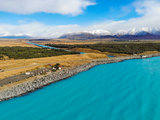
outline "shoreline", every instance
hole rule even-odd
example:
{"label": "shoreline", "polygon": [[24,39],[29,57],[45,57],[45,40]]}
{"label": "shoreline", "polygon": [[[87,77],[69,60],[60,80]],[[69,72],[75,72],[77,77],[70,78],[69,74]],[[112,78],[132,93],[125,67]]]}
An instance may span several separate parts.
{"label": "shoreline", "polygon": [[[92,68],[97,65],[103,64],[107,64],[121,62],[127,60],[135,59],[139,59],[155,57],[160,56],[160,53],[155,53],[157,54],[143,55],[134,55],[126,57],[120,57],[108,58],[92,60],[91,63],[84,64],[77,67],[66,69],[52,73],[49,74],[40,78],[36,78],[30,81],[27,81],[14,86],[8,88],[0,91],[0,101],[3,101],[17,97],[25,95],[34,91],[42,88],[55,82],[61,81],[71,77],[81,72],[86,71]],[[144,56],[146,57],[143,57]]]}

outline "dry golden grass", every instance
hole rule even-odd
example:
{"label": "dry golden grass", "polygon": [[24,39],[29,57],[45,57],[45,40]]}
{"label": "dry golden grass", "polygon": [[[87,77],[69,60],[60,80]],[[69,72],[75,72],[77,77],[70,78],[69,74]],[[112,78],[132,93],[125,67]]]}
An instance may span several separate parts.
{"label": "dry golden grass", "polygon": [[18,46],[25,47],[36,47],[36,46],[29,44],[28,44],[24,41],[19,42],[17,41],[0,41],[0,47],[7,47],[5,46],[12,47]]}
{"label": "dry golden grass", "polygon": [[[29,59],[13,60],[0,60],[0,69],[2,69],[6,71],[4,72],[0,72],[0,79],[11,76],[27,71],[35,69],[38,67],[42,67],[49,63],[53,64],[56,63],[60,63],[60,64],[65,66],[66,67],[71,67],[80,65],[90,62],[89,58],[90,59],[107,58],[106,54],[107,55],[110,55],[118,57],[119,56],[128,56],[128,54],[122,54],[106,52],[101,52],[97,50],[90,49],[84,48],[76,48],[72,49],[72,50],[89,53],[90,54],[72,55],[65,55],[52,57],[40,58]],[[28,41],[24,40],[18,40],[8,41],[2,40],[4,41],[0,41],[0,47],[9,46],[19,46],[30,47],[34,47],[36,46],[25,43]],[[72,40],[59,40],[61,41],[56,40],[55,41],[43,42],[37,42],[40,44],[46,44],[50,43],[59,44],[94,44],[98,42],[96,41],[92,41],[94,42],[88,41],[77,41],[79,42]],[[141,55],[149,54],[158,53],[157,51],[151,51],[143,53]]]}
{"label": "dry golden grass", "polygon": [[104,54],[92,53],[88,53],[90,54],[73,55],[65,55],[52,57],[40,58],[29,59],[13,60],[0,60],[0,69],[6,70],[4,71],[6,72],[1,72],[0,75],[0,79],[22,73],[23,72],[27,71],[32,70],[38,67],[42,67],[49,63],[51,64],[60,63],[60,64],[65,66],[66,67],[72,67],[84,64],[90,62],[89,60],[94,59],[102,58],[106,58],[106,55]]}
{"label": "dry golden grass", "polygon": [[87,41],[50,41],[44,42],[40,42],[34,41],[37,43],[45,45],[46,44],[60,44],[73,45],[87,44],[95,44],[98,42],[94,41],[93,42]]}
{"label": "dry golden grass", "polygon": [[96,53],[109,55],[118,57],[119,56],[128,56],[128,54],[122,54],[116,53],[106,52],[102,52],[98,50],[94,50],[89,48],[74,48],[70,50],[76,51],[90,53]]}
{"label": "dry golden grass", "polygon": [[[125,56],[131,56],[128,54],[120,54],[116,53],[104,52],[106,55],[110,55],[118,57]],[[136,55],[146,55],[153,54],[160,53],[159,51],[146,51],[146,52],[138,54]]]}
{"label": "dry golden grass", "polygon": [[115,53],[107,52],[103,52],[104,54],[113,56],[117,57],[124,56],[129,56],[129,54],[123,54]]}
{"label": "dry golden grass", "polygon": [[147,51],[138,55],[146,55],[153,54],[160,53],[159,51]]}
{"label": "dry golden grass", "polygon": [[104,43],[108,42],[107,43],[111,41],[113,39],[99,39],[85,40],[76,40],[62,39],[52,39],[48,41],[32,41],[36,43],[43,44],[43,45],[46,44],[60,44],[73,45],[88,44]]}
{"label": "dry golden grass", "polygon": [[101,51],[95,50],[88,48],[74,48],[70,50],[76,51],[89,53],[103,53]]}
{"label": "dry golden grass", "polygon": [[135,40],[131,41],[111,41],[114,39],[99,39],[85,40],[76,40],[62,39],[55,39],[48,41],[43,41],[45,42],[41,41],[34,41],[37,43],[46,44],[50,44],[48,43],[53,44],[67,44],[71,45],[82,44],[94,44],[98,43],[107,44],[121,44],[132,43],[130,44],[135,43],[160,43],[160,41],[158,40],[146,40],[148,41],[144,40],[136,41]]}

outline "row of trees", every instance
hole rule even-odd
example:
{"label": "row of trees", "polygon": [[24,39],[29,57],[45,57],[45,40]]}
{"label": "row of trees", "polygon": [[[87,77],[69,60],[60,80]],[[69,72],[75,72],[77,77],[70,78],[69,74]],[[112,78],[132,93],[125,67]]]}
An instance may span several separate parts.
{"label": "row of trees", "polygon": [[40,48],[24,47],[0,47],[0,59],[4,59],[5,56],[8,56],[11,60],[11,58],[16,59],[24,59],[35,58],[46,57],[57,56],[62,55],[75,54],[79,54],[80,53],[76,52],[61,50],[53,50],[44,48]]}
{"label": "row of trees", "polygon": [[48,46],[56,47],[61,48],[66,48],[70,49],[75,48],[89,48],[101,51],[102,52],[107,52],[118,53],[131,54],[135,54],[142,53],[146,51],[160,51],[160,43],[126,43],[128,44],[124,43],[117,43],[113,44],[114,43],[110,44],[93,44],[77,45],[70,45],[58,44],[60,45],[54,44],[48,44]]}

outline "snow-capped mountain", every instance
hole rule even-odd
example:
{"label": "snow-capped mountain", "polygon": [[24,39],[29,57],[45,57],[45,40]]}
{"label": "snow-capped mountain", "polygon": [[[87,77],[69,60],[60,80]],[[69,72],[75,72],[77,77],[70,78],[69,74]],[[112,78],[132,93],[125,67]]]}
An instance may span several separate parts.
{"label": "snow-capped mountain", "polygon": [[147,27],[143,27],[141,28],[134,28],[127,30],[121,30],[115,33],[115,35],[144,35],[148,33],[151,34],[155,34],[159,32],[160,30],[159,28],[153,28]]}
{"label": "snow-capped mountain", "polygon": [[84,33],[87,33],[95,35],[111,35],[112,33],[106,30],[94,30],[90,31],[84,31]]}
{"label": "snow-capped mountain", "polygon": [[77,33],[66,34],[61,36],[60,38],[64,38],[71,39],[79,40],[96,39],[105,39],[109,38],[118,39],[129,39],[127,40],[132,39],[160,39],[160,29],[154,29],[147,27],[143,27],[140,29],[133,28],[127,31],[125,30],[121,30],[116,33],[113,33],[106,30],[101,30],[85,31]]}
{"label": "snow-capped mountain", "polygon": [[[105,39],[109,38],[118,39],[150,39],[159,39],[160,33],[160,28],[157,28],[143,27],[141,28],[133,28],[126,30],[120,30],[116,32],[114,32],[107,30],[102,29],[92,30],[85,30],[81,32],[79,32],[64,34],[62,36],[62,33],[53,33],[47,37],[43,37],[48,39],[51,38],[57,38],[59,37],[61,39],[72,39],[79,40],[96,39]],[[7,32],[0,32],[0,38],[43,38],[41,37],[36,37],[29,34],[13,34],[15,35],[10,34]]]}

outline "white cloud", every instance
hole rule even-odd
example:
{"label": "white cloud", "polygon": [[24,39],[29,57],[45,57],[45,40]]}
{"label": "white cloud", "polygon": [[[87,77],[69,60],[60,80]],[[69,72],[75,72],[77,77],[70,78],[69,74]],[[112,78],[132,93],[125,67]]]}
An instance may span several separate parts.
{"label": "white cloud", "polygon": [[80,26],[76,25],[67,25],[51,26],[42,24],[37,22],[32,22],[34,23],[23,24],[19,25],[15,25],[1,24],[0,27],[0,36],[17,35],[27,35],[40,38],[41,37],[47,38],[50,37],[57,37],[61,35],[66,33],[68,31],[75,32],[73,31],[78,32],[79,29],[80,31]]}
{"label": "white cloud", "polygon": [[160,31],[160,1],[158,0],[142,0],[144,1],[139,1],[133,4],[137,13],[141,15],[141,17],[133,18],[128,20],[114,21],[111,20],[102,22],[103,23],[97,23],[86,27],[78,25],[72,25],[54,26],[44,25],[44,24],[37,22],[30,23],[26,24],[16,25],[12,25],[0,24],[0,35],[21,35],[19,34],[25,35],[25,34],[37,37],[57,37],[63,34],[68,33],[76,32],[93,31],[97,30],[99,31],[103,31],[103,30],[107,32],[108,31],[112,33],[115,33],[132,32],[130,33],[142,30],[149,31],[155,29],[159,29]]}
{"label": "white cloud", "polygon": [[92,28],[103,29],[108,30],[114,33],[125,32],[131,31],[129,32],[131,32],[143,30],[148,30],[148,31],[152,29],[160,29],[160,1],[158,0],[142,0],[144,1],[139,1],[134,3],[135,9],[137,12],[137,13],[141,15],[141,17],[133,18],[128,20],[116,21],[110,21],[99,24],[93,25]]}
{"label": "white cloud", "polygon": [[50,13],[67,14],[76,15],[81,14],[86,7],[91,5],[95,5],[95,3],[90,0],[0,0],[0,11],[11,12],[11,13],[24,14],[30,14],[40,12]]}

